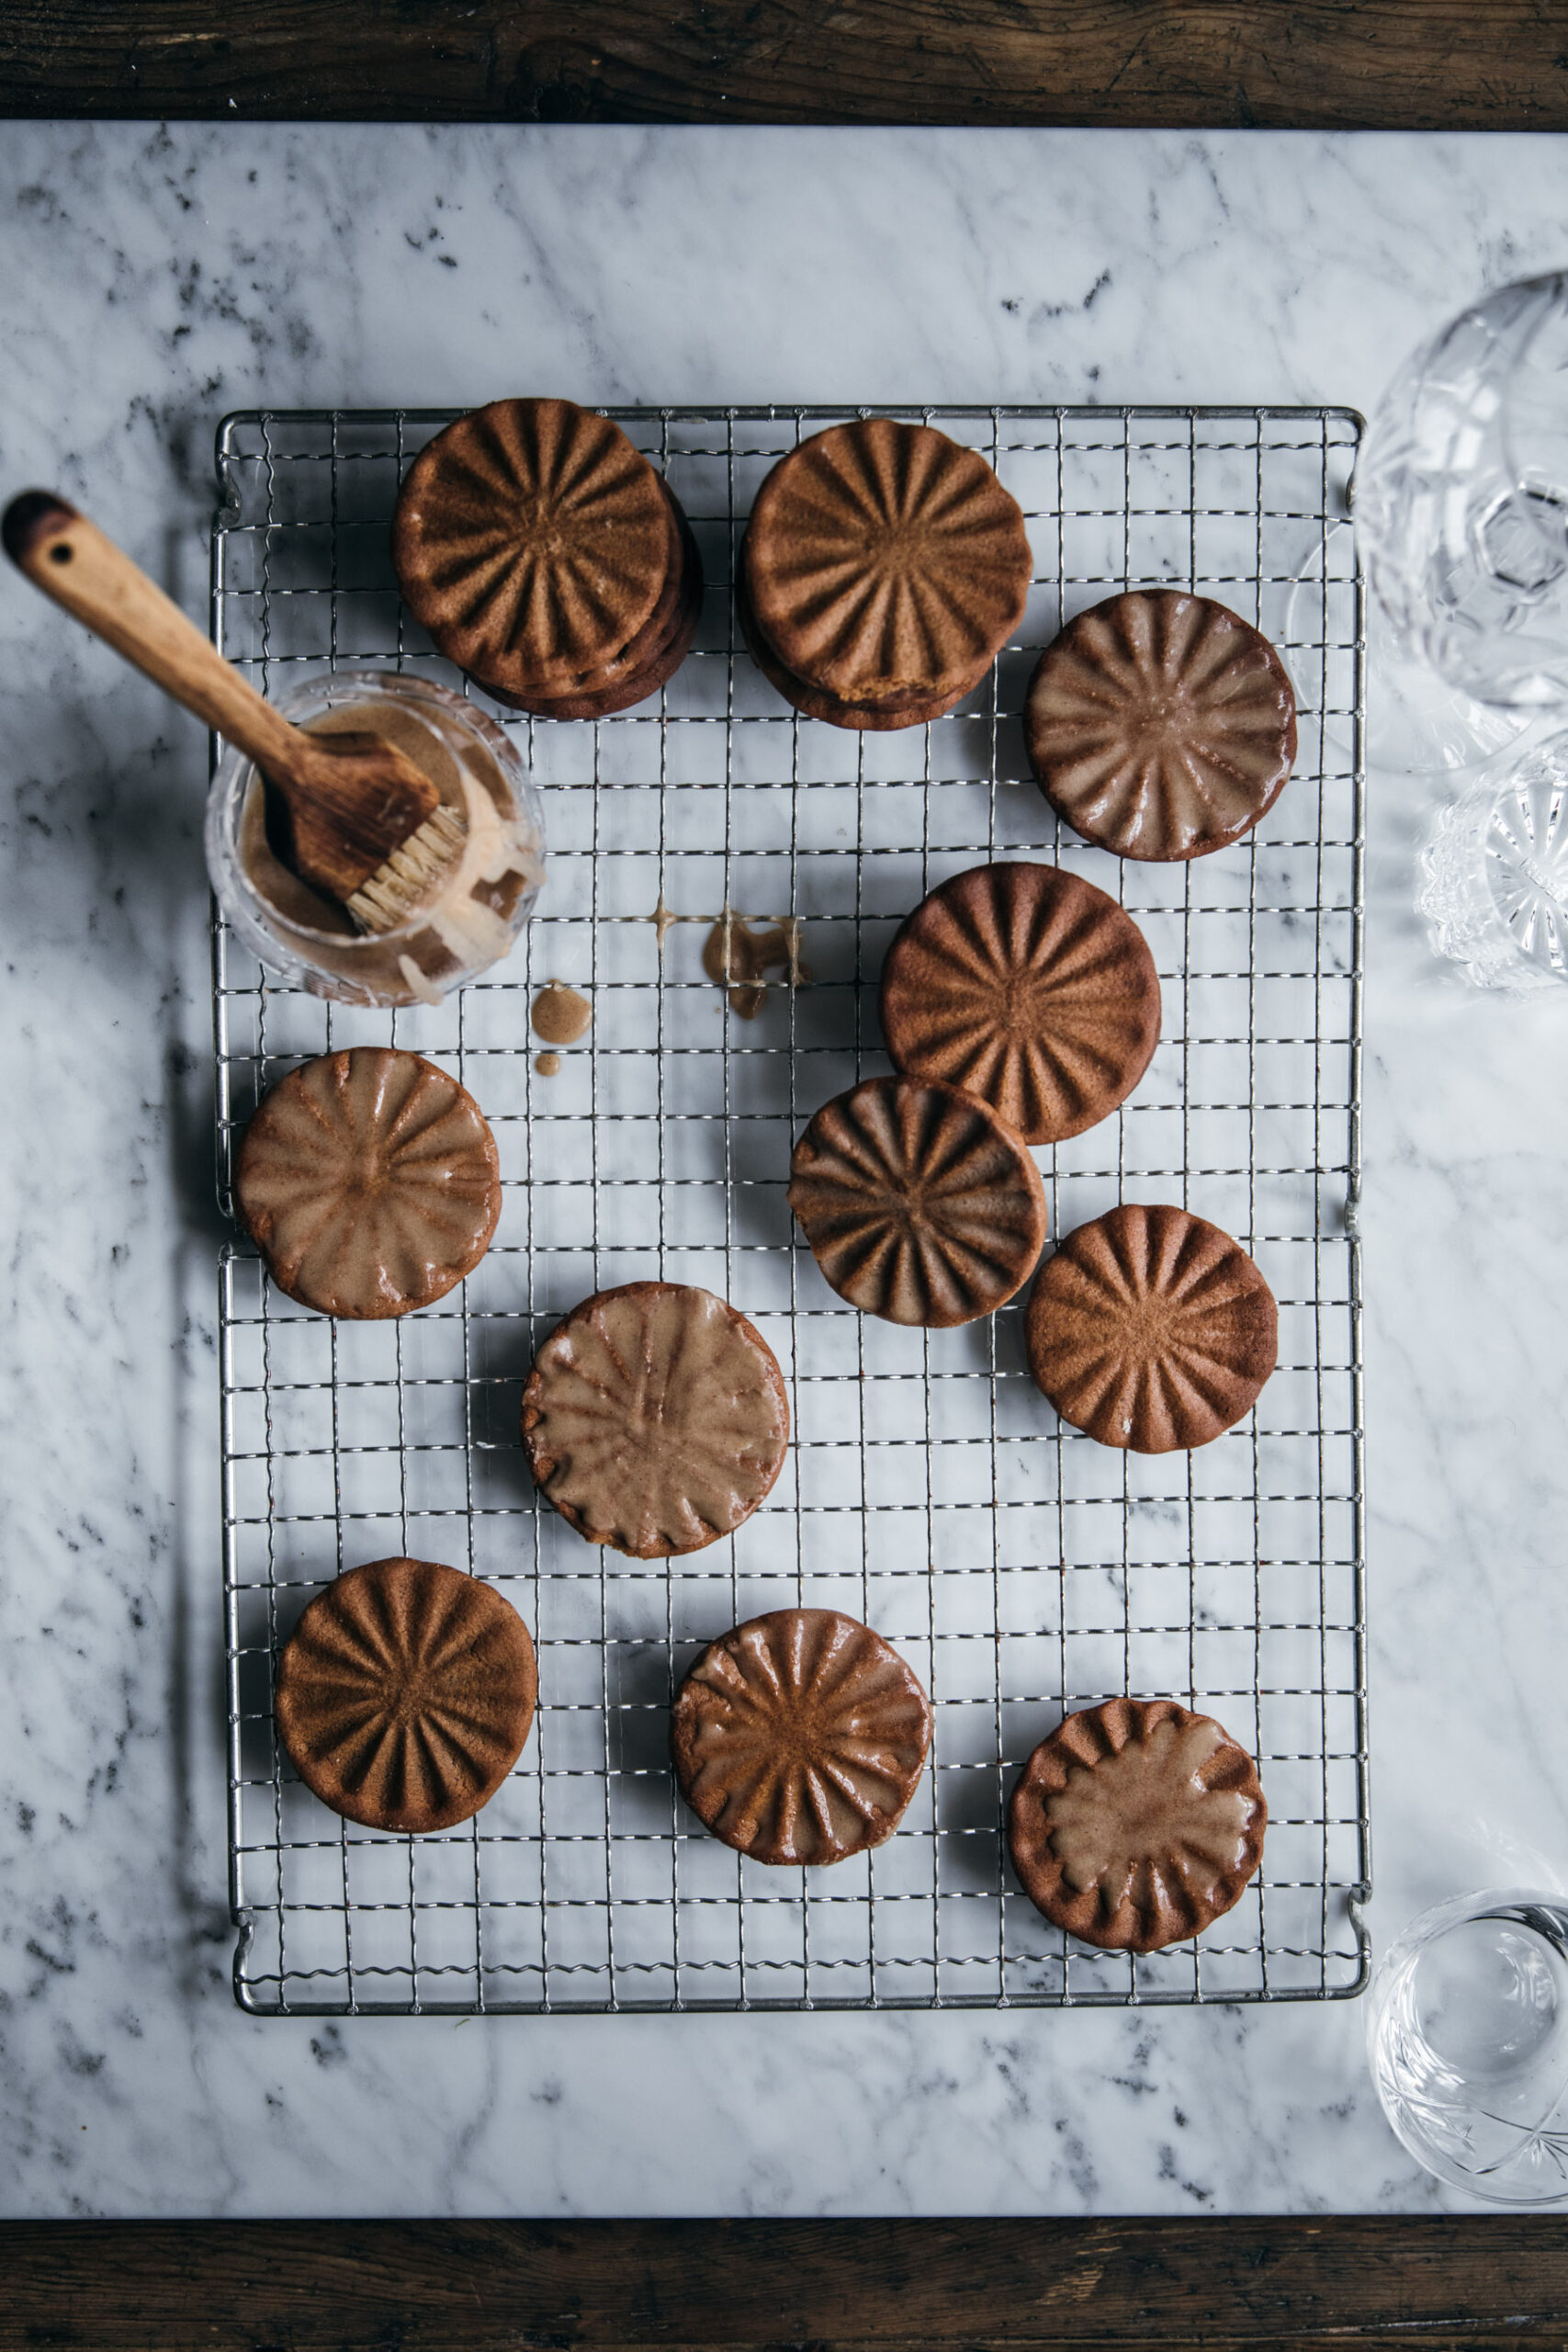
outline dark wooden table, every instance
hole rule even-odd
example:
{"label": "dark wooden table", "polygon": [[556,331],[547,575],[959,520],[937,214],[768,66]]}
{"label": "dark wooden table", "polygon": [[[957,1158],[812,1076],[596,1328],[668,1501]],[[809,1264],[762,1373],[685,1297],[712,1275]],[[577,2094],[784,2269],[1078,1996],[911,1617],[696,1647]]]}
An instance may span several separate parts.
{"label": "dark wooden table", "polygon": [[881,123],[1541,130],[1568,128],[1568,10],[1562,0],[5,0],[0,8],[0,115],[249,119]]}
{"label": "dark wooden table", "polygon": [[984,2346],[1104,2352],[1110,2347],[1268,2346],[1273,2352],[1332,2346],[1418,2345],[1427,2352],[1500,2352],[1501,2346],[1568,2345],[1568,2232],[1557,2219],[1470,2220],[977,2221],[346,2223],[121,2225],[77,2223],[0,2226],[0,2352],[53,2346],[104,2352],[254,2352],[287,2346],[290,2352],[614,2352],[614,2348],[813,2346],[813,2352],[969,2352]]}

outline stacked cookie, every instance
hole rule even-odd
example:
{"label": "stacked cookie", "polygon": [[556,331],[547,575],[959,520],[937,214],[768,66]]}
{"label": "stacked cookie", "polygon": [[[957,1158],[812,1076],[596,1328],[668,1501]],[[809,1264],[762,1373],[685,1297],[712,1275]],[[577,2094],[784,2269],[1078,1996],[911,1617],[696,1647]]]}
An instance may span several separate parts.
{"label": "stacked cookie", "polygon": [[561,399],[509,399],[476,410],[445,429],[420,453],[402,484],[392,524],[392,560],[405,603],[439,648],[498,701],[535,715],[565,719],[594,719],[633,707],[667,684],[694,641],[704,591],[700,557],[687,521],[667,484],[614,422]]}
{"label": "stacked cookie", "polygon": [[925,723],[949,711],[978,684],[1022,618],[1032,564],[1021,512],[981,456],[932,427],[876,417],[829,428],[807,440],[773,468],[757,496],[743,542],[737,587],[738,610],[752,657],[772,684],[802,714],[852,729],[891,730]]}

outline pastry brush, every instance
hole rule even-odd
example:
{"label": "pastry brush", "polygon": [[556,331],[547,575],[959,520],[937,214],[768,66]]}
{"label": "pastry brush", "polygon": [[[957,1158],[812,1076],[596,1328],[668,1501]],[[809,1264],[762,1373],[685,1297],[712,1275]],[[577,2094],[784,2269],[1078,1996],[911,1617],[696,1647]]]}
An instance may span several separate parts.
{"label": "pastry brush", "polygon": [[88,519],[53,492],[30,491],[11,501],[0,521],[4,548],[32,582],[256,763],[266,789],[268,842],[278,860],[311,888],[341,903],[360,931],[383,932],[395,927],[431,895],[462,851],[467,830],[461,814],[443,803],[434,782],[398,747],[369,731],[310,732],[290,724],[249,685],[172,601]]}

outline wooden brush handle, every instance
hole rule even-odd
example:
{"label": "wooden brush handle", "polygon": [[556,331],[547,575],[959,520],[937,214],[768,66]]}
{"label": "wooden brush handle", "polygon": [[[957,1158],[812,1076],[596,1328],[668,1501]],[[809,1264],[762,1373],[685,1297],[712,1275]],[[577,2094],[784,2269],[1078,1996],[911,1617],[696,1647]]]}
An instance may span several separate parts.
{"label": "wooden brush handle", "polygon": [[439,804],[438,788],[408,755],[372,732],[335,731],[324,741],[292,726],[243,680],[161,590],[89,521],[53,492],[33,491],[14,500],[0,519],[0,541],[24,573],[51,597],[254,763],[265,784],[269,839],[276,854],[310,886],[346,904],[406,845]]}
{"label": "wooden brush handle", "polygon": [[82,514],[54,493],[34,490],[12,500],[0,523],[5,549],[33,583],[272,776],[292,782],[310,764],[309,742],[239,675],[203,634],[131,560]]}

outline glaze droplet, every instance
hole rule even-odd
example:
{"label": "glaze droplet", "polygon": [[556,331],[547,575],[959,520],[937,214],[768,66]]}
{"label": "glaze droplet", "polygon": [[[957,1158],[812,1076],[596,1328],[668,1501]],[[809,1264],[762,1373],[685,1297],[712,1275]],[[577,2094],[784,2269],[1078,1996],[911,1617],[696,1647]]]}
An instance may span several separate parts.
{"label": "glaze droplet", "polygon": [[655,926],[658,956],[661,963],[668,930],[687,919],[677,914],[668,907],[660,888],[654,910],[649,919]]}
{"label": "glaze droplet", "polygon": [[767,972],[776,968],[784,972],[791,988],[808,983],[810,975],[799,957],[800,922],[795,918],[755,927],[727,906],[705,939],[701,960],[708,978],[727,988],[730,1008],[742,1018],[754,1019],[765,999]]}
{"label": "glaze droplet", "polygon": [[589,1001],[576,990],[552,979],[535,998],[531,1010],[531,1023],[536,1033],[550,1046],[571,1045],[583,1037],[592,1023],[592,1014]]}

